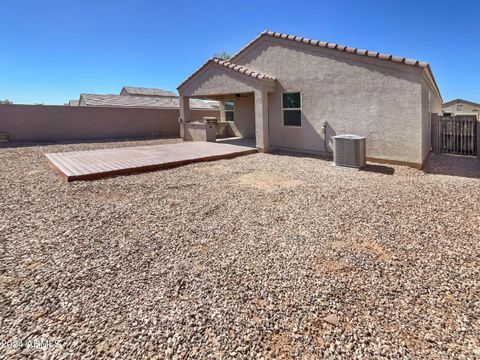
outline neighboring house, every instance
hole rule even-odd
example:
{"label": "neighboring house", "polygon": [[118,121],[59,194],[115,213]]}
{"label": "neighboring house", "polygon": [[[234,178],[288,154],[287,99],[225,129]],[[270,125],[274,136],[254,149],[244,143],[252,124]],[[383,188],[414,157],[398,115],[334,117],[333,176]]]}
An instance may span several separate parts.
{"label": "neighboring house", "polygon": [[79,100],[69,100],[68,104],[65,105],[72,106],[79,106]]}
{"label": "neighboring house", "polygon": [[[155,97],[129,96],[125,96],[109,94],[104,95],[100,94],[89,94],[81,93],[79,101],[79,106],[122,107],[151,108],[179,109],[179,97],[172,98],[166,97],[162,98]],[[203,110],[218,111],[219,109],[217,102],[208,101],[199,99],[190,99],[190,105],[193,110]]]}
{"label": "neighboring house", "polygon": [[192,122],[188,99],[198,97],[222,101],[222,110],[234,112],[223,116],[232,119],[243,137],[255,137],[257,147],[265,152],[273,148],[310,152],[326,153],[332,151],[332,139],[333,135],[351,133],[367,136],[367,155],[370,160],[405,164],[421,167],[431,149],[431,113],[441,113],[442,98],[430,67],[427,63],[386,54],[370,51],[273,32],[263,32],[228,61],[216,58],[211,59],[177,87],[181,98],[180,116],[184,122]]}
{"label": "neighboring house", "polygon": [[442,107],[442,113],[445,115],[476,115],[478,118],[480,111],[480,104],[473,102],[461,99],[455,99],[450,101],[443,104]]}
{"label": "neighboring house", "polygon": [[[104,95],[98,94],[85,94],[81,93],[79,101],[79,106],[103,107],[128,108],[141,108],[162,109],[167,111],[174,110],[177,112],[177,120],[179,116],[179,97],[153,97],[131,96],[125,96],[109,94]],[[218,102],[202,100],[200,99],[190,99],[190,105],[193,114],[192,116],[197,122],[205,117],[213,117],[220,118]]]}
{"label": "neighboring house", "polygon": [[161,89],[152,88],[134,87],[124,86],[121,91],[119,95],[126,96],[136,96],[159,97],[178,97],[178,94],[173,92]]}

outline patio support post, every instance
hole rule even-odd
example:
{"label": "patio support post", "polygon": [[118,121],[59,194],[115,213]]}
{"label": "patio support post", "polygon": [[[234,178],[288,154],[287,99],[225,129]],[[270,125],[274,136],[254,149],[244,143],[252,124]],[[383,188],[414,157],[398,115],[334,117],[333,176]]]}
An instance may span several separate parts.
{"label": "patio support post", "polygon": [[184,124],[191,121],[191,112],[190,108],[189,97],[183,96],[179,96],[180,114],[179,122],[180,128],[180,137],[184,139],[185,141],[185,126]]}
{"label": "patio support post", "polygon": [[255,123],[256,145],[260,151],[265,152],[269,150],[269,138],[268,115],[268,92],[265,90],[255,90]]}
{"label": "patio support post", "polygon": [[219,100],[219,121],[222,122],[226,122],[225,109],[224,103],[223,100]]}

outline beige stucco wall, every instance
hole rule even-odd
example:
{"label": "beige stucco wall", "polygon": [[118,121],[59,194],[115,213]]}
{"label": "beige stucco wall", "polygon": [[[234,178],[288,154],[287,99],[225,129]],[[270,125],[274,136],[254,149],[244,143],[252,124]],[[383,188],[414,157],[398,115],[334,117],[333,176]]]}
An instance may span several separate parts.
{"label": "beige stucco wall", "polygon": [[217,125],[213,124],[194,122],[190,122],[185,124],[185,141],[204,141],[215,142],[216,138],[216,126]]}
{"label": "beige stucco wall", "polygon": [[7,132],[11,141],[34,141],[92,140],[97,139],[130,137],[134,138],[149,137],[179,137],[178,110],[126,108],[94,107],[48,106],[22,105],[0,105],[0,132]]}
{"label": "beige stucco wall", "polygon": [[[219,111],[202,110],[192,109],[191,111],[192,121],[200,121],[205,117],[214,117],[218,119],[220,119],[220,115]],[[174,110],[177,111],[177,120],[179,116],[180,115],[179,110]]]}
{"label": "beige stucco wall", "polygon": [[441,113],[442,100],[434,90],[431,83],[427,77],[425,76],[421,77],[422,97],[422,158],[424,163],[432,149],[432,114],[437,114]]}
{"label": "beige stucco wall", "polygon": [[421,81],[422,88],[421,94],[422,108],[422,160],[423,162],[430,152],[431,146],[431,113],[430,109],[431,105],[431,99],[432,95],[423,78]]}
{"label": "beige stucco wall", "polygon": [[255,137],[255,120],[254,97],[253,93],[246,93],[248,94],[243,94],[239,97],[234,99],[234,127],[232,127],[235,131],[235,136],[246,137],[252,138]]}
{"label": "beige stucco wall", "polygon": [[[278,83],[277,90],[269,95],[269,123],[270,143],[271,147],[290,148],[298,150],[325,152],[324,141],[320,130],[323,122],[327,122],[328,144],[331,150],[333,136],[337,134],[351,133],[367,136],[367,157],[416,164],[421,164],[424,158],[423,139],[423,120],[425,116],[423,112],[421,76],[423,72],[421,68],[315,47],[300,43],[290,42],[272,38],[266,38],[232,60],[237,64],[276,77]],[[302,95],[302,127],[283,127],[281,100],[283,91],[300,91]]]}

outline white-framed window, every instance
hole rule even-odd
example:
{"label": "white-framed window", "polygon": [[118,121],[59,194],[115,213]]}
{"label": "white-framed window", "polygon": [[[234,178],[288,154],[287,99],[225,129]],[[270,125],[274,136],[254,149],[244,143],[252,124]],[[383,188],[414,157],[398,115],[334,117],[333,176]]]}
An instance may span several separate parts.
{"label": "white-framed window", "polygon": [[301,127],[302,114],[301,105],[301,92],[286,92],[282,94],[282,102],[283,124],[284,126]]}
{"label": "white-framed window", "polygon": [[230,100],[226,101],[224,101],[224,107],[225,117],[226,121],[230,122],[234,122],[234,101]]}

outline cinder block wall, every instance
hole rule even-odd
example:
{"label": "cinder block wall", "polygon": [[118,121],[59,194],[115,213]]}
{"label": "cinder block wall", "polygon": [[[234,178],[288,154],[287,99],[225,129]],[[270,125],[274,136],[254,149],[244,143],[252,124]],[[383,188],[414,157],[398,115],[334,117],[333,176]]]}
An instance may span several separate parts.
{"label": "cinder block wall", "polygon": [[[0,107],[0,132],[7,132],[11,142],[38,142],[76,140],[89,140],[113,138],[174,137],[179,137],[179,109],[150,109],[128,108],[94,107],[82,107],[39,105],[2,105]],[[218,111],[207,112],[199,111],[197,116],[218,116]]]}

